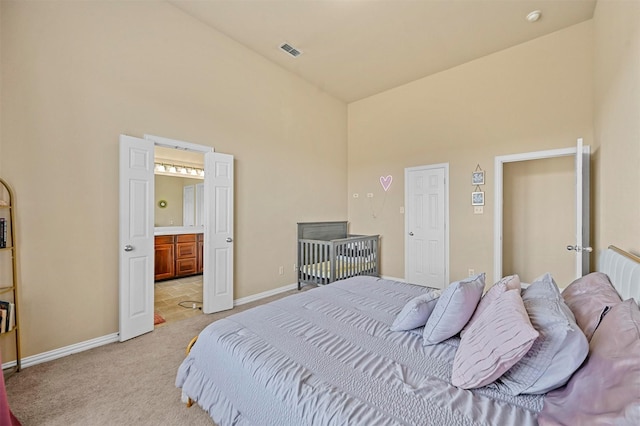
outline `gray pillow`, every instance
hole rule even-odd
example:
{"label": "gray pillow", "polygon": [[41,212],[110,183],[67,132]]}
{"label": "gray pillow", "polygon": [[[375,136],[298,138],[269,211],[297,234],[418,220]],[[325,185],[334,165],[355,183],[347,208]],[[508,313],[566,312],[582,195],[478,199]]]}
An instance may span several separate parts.
{"label": "gray pillow", "polygon": [[430,345],[439,343],[459,333],[467,323],[473,314],[481,298],[485,283],[485,273],[459,281],[450,284],[442,293],[434,309],[425,326],[423,333],[423,345]]}
{"label": "gray pillow", "polygon": [[498,380],[497,385],[506,392],[513,395],[524,394],[542,394],[565,384],[584,361],[589,351],[589,344],[584,334],[578,326],[571,311],[564,302],[554,281],[550,274],[546,274],[536,280],[524,291],[523,301],[533,327],[540,333],[527,354]]}
{"label": "gray pillow", "polygon": [[391,331],[404,331],[411,330],[418,327],[424,326],[436,305],[437,301],[440,296],[441,292],[440,290],[432,290],[424,294],[415,297],[405,304],[403,308],[399,313],[390,328]]}

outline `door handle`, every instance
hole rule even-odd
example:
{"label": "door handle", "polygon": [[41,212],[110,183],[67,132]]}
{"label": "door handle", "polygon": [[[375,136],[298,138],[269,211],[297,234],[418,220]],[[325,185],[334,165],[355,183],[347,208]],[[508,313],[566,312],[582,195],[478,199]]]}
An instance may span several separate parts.
{"label": "door handle", "polygon": [[125,245],[124,250],[124,251],[129,252],[134,250],[134,247],[131,245]]}
{"label": "door handle", "polygon": [[230,242],[229,243],[233,241],[234,240],[230,237],[227,237],[226,240],[226,242]]}
{"label": "door handle", "polygon": [[590,253],[591,252],[593,251],[592,247],[580,247],[576,245],[569,245],[565,248],[570,251],[574,250],[577,252],[585,251]]}
{"label": "door handle", "polygon": [[414,233],[413,232],[409,232],[409,236],[414,236]]}

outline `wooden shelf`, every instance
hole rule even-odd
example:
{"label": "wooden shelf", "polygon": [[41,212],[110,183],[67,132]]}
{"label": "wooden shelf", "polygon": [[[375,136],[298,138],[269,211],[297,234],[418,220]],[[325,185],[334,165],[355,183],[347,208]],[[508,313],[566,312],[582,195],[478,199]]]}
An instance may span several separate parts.
{"label": "wooden shelf", "polygon": [[[6,228],[5,241],[10,246],[0,248],[0,253],[6,252],[10,252],[11,262],[2,263],[2,268],[0,268],[0,279],[4,286],[0,286],[0,293],[2,296],[3,305],[7,307],[7,312],[13,310],[14,325],[12,329],[6,332],[0,333],[0,337],[7,336],[13,340],[15,345],[15,366],[11,369],[4,371],[5,377],[7,371],[14,372],[20,371],[21,367],[21,351],[19,326],[19,314],[17,268],[17,249],[15,227],[15,207],[14,203],[15,197],[13,191],[6,181],[0,178],[0,199],[9,204],[7,205],[0,205],[0,217],[5,219]],[[4,362],[10,362],[11,360],[5,358]],[[4,285],[8,283],[12,281],[12,285]],[[11,321],[8,315],[6,321]],[[3,254],[6,260],[6,255]]]}

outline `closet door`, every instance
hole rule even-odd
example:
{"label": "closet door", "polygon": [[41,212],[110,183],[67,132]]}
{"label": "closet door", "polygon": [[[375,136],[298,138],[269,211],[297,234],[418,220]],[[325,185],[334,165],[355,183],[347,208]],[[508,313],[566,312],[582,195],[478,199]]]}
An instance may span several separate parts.
{"label": "closet door", "polygon": [[195,225],[195,189],[194,185],[185,185],[183,188],[183,226],[187,227]]}

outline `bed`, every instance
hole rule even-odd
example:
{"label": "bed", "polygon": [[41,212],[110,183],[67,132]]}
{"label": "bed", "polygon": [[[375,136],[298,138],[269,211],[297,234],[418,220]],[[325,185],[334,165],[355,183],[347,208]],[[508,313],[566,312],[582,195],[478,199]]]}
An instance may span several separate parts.
{"label": "bed", "polygon": [[[598,329],[611,326],[604,321],[616,321],[614,326],[623,329],[630,323],[631,340],[622,349],[627,356],[637,356],[640,350],[638,302],[640,298],[640,264],[638,258],[610,247],[600,254],[599,270],[610,277],[622,299],[634,298],[605,308],[589,344],[589,357],[561,388],[542,394],[510,393],[497,382],[471,389],[463,389],[452,384],[452,368],[465,340],[474,333],[453,336],[433,345],[423,345],[424,330],[419,328],[401,332],[390,330],[411,300],[425,296],[438,297],[437,290],[369,276],[358,276],[302,292],[216,321],[201,332],[178,371],[176,385],[182,389],[184,397],[196,402],[220,425],[528,425],[545,424],[583,424],[607,397],[598,396],[600,387],[616,396],[610,400],[616,407],[601,424],[638,424],[640,420],[640,397],[637,393],[640,377],[638,362],[619,364],[620,353],[609,356],[593,344],[608,338],[609,333]],[[571,285],[565,290],[581,297],[591,297],[580,287]],[[624,382],[618,387],[601,377],[604,373]],[[629,310],[635,315],[630,322],[615,316]],[[611,342],[602,342],[605,352],[613,350]],[[605,369],[594,377],[593,368]],[[613,358],[611,367],[602,363]]]}
{"label": "bed", "polygon": [[336,281],[360,275],[379,276],[378,251],[379,235],[353,235],[348,233],[346,221],[336,221],[334,222],[312,222],[298,223],[297,235],[298,257],[297,261],[298,281],[298,290],[305,284],[323,285],[332,283]]}

